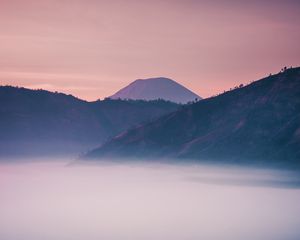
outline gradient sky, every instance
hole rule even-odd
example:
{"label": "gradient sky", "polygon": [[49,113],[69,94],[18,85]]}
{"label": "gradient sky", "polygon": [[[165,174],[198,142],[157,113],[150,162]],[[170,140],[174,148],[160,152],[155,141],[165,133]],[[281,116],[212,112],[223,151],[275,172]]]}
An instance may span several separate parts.
{"label": "gradient sky", "polygon": [[231,0],[226,1],[178,0],[154,0],[150,1],[134,0],[0,0],[0,84],[18,85],[33,88],[41,88],[69,93],[84,99],[93,100],[109,96],[135,79],[159,76],[169,77],[184,85],[201,96],[207,97],[241,83],[245,83],[279,71],[284,66],[300,66],[300,1],[294,0],[253,1]]}

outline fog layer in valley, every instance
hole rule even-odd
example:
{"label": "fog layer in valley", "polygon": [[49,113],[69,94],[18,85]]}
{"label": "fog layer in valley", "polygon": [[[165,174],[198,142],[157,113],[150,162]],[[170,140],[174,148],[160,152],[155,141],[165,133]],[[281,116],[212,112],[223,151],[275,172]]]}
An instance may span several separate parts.
{"label": "fog layer in valley", "polygon": [[44,162],[0,163],[0,240],[94,240],[98,239],[121,240],[131,239],[150,240],[192,240],[197,239],[224,240],[295,240],[300,238],[300,179],[298,174],[288,171],[283,171],[192,165],[142,164],[133,163],[115,164],[71,164],[67,161],[54,161]]}

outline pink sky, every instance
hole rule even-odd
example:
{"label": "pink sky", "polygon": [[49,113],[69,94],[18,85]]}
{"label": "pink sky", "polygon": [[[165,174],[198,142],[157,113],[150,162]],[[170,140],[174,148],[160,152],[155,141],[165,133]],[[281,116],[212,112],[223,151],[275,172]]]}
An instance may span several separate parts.
{"label": "pink sky", "polygon": [[41,88],[69,93],[84,99],[93,100],[109,96],[135,79],[162,76],[171,78],[182,84],[201,96],[207,97],[241,83],[245,83],[279,71],[284,66],[300,66],[300,2],[295,0],[251,1],[242,1],[160,0],[145,1],[141,0],[19,0],[0,0],[0,83],[35,88]]}

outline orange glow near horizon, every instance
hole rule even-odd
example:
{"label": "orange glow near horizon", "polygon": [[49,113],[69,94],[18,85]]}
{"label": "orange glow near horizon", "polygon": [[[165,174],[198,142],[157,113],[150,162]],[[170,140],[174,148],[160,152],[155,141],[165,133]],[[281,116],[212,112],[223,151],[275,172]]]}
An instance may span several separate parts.
{"label": "orange glow near horizon", "polygon": [[87,100],[93,100],[111,95],[135,79],[162,76],[171,78],[203,97],[207,97],[240,84],[261,78],[269,74],[278,72],[283,66],[300,66],[300,2],[295,0],[279,1],[238,1],[234,0],[224,1],[185,0],[146,1],[130,0],[126,1],[116,0],[72,0],[47,0],[43,1],[33,0],[0,0],[0,85],[15,85],[33,88],[43,88],[48,90],[66,92]]}

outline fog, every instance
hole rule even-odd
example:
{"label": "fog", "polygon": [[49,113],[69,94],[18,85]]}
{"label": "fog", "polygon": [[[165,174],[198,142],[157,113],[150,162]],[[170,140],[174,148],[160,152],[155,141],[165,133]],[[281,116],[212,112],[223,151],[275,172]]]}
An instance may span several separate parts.
{"label": "fog", "polygon": [[132,163],[112,164],[108,162],[99,164],[85,164],[56,159],[52,161],[41,161],[5,163],[0,163],[0,240],[97,240],[101,239],[116,240],[169,240],[192,240],[196,239],[223,240],[293,240],[300,239],[300,180],[298,172],[222,166],[155,164]]}

